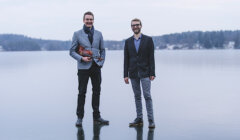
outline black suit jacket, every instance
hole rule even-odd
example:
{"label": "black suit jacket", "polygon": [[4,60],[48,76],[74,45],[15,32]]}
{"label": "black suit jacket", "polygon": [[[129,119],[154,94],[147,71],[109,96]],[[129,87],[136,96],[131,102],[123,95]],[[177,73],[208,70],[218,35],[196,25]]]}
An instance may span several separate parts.
{"label": "black suit jacket", "polygon": [[125,41],[124,52],[124,77],[136,78],[138,77],[143,78],[151,76],[155,76],[155,69],[154,50],[154,46],[152,38],[148,36],[142,34],[142,36],[138,52],[136,50],[134,43],[134,38],[133,36],[129,38]]}

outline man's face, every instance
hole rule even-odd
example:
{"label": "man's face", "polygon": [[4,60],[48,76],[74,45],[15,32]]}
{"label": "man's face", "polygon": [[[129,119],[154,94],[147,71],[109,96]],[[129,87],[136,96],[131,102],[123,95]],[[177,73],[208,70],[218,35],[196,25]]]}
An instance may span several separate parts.
{"label": "man's face", "polygon": [[85,15],[83,22],[84,22],[84,23],[87,27],[92,28],[94,21],[94,19],[92,15]]}
{"label": "man's face", "polygon": [[132,30],[134,33],[135,34],[139,34],[141,31],[142,26],[141,25],[139,21],[132,21],[131,26]]}

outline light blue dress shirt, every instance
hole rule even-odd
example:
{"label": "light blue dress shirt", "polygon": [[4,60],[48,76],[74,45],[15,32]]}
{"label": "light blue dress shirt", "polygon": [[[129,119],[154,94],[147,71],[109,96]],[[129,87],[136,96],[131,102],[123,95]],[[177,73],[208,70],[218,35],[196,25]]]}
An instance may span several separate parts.
{"label": "light blue dress shirt", "polygon": [[138,39],[134,38],[134,44],[137,52],[138,52],[141,40],[142,36],[142,33]]}

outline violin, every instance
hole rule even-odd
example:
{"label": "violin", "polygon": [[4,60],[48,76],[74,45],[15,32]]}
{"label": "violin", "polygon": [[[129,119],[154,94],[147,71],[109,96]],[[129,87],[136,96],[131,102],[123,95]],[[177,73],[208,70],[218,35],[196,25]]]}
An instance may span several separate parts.
{"label": "violin", "polygon": [[100,61],[104,59],[102,58],[97,56],[93,56],[93,52],[90,50],[85,50],[85,48],[83,46],[79,45],[78,48],[79,48],[78,51],[79,54],[84,57],[88,57],[92,58],[97,59]]}

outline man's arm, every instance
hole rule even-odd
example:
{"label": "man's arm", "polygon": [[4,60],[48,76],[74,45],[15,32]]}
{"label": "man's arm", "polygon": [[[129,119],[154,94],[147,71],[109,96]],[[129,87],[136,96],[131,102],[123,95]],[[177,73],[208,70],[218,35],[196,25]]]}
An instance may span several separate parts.
{"label": "man's arm", "polygon": [[100,64],[102,67],[105,61],[106,51],[105,52],[104,42],[102,34],[101,35],[100,44],[99,48],[100,52],[100,58],[102,58],[104,59],[100,61]]}
{"label": "man's arm", "polygon": [[[155,77],[155,66],[154,51],[154,44],[152,38],[150,40],[150,45],[149,43],[150,49],[149,63],[150,65],[150,77],[153,77],[151,76]],[[150,78],[152,81],[154,78],[153,79]]]}
{"label": "man's arm", "polygon": [[124,52],[124,80],[127,85],[129,83],[128,78],[128,74],[129,60],[129,56],[128,47],[127,40],[125,41]]}
{"label": "man's arm", "polygon": [[77,53],[76,50],[78,46],[77,36],[76,31],[73,35],[72,40],[72,44],[70,50],[70,56],[71,56],[76,60],[80,62],[82,60],[82,56]]}

